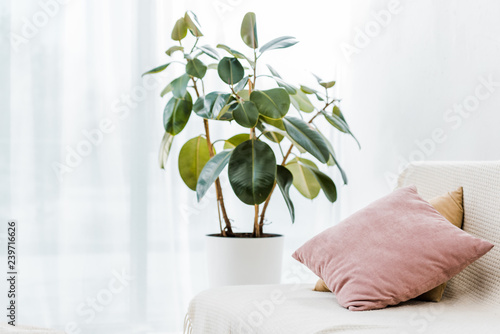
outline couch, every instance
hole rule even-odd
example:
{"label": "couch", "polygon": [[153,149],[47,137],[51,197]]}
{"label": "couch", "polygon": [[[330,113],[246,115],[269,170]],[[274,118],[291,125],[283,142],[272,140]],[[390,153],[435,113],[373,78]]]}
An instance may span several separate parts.
{"label": "couch", "polygon": [[442,301],[437,303],[416,301],[412,300],[396,306],[374,311],[352,312],[340,306],[332,293],[312,291],[313,284],[293,284],[249,286],[234,286],[211,289],[200,293],[190,303],[185,322],[185,332],[194,334],[255,333],[298,333],[302,334],[339,333],[397,333],[401,334],[418,333],[500,333],[500,162],[426,162],[410,164],[398,177],[398,187],[414,184],[423,198],[427,199],[443,194],[460,186],[464,188],[464,230],[472,235],[488,240],[495,245],[493,249],[453,278],[448,284]]}

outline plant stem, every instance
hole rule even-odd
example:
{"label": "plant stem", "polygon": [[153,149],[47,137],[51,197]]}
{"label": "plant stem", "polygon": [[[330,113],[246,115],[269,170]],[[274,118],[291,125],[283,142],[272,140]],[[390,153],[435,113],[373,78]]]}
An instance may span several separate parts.
{"label": "plant stem", "polygon": [[[265,217],[265,214],[270,200],[276,186],[276,181],[268,197],[265,202],[261,213],[259,226],[263,226]],[[315,118],[321,114],[321,111],[323,111],[330,105],[335,101],[331,101],[326,103],[322,110],[317,112],[308,122],[309,124],[312,123]],[[285,165],[288,158],[291,153],[294,146],[292,142],[289,148],[282,161],[281,165],[283,166]]]}
{"label": "plant stem", "polygon": [[259,205],[255,203],[254,208],[255,208],[254,223],[253,237],[257,237],[257,238],[261,236],[261,228],[258,221],[259,215]]}
{"label": "plant stem", "polygon": [[[222,188],[218,177],[215,182],[216,195],[217,199],[217,204],[219,208],[220,205],[220,211],[222,214],[225,223],[225,227],[223,230],[220,223],[221,228],[221,232],[222,236],[235,236],[232,230],[231,223],[227,215],[223,197]],[[214,155],[213,145],[210,138],[210,133],[208,120],[205,117],[203,120],[204,124],[206,139],[209,150],[210,157],[213,157]],[[200,97],[196,82],[192,77],[193,85],[198,98]],[[219,220],[220,222],[220,215]]]}

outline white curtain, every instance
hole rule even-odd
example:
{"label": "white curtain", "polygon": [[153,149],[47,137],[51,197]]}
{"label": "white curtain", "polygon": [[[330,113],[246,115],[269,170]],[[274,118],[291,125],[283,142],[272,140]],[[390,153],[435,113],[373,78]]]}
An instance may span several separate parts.
{"label": "white curtain", "polygon": [[[177,155],[182,143],[200,132],[200,123],[193,120],[175,141],[166,172],[158,168],[157,153],[163,133],[162,112],[165,102],[158,95],[166,83],[181,72],[173,68],[161,75],[141,77],[141,73],[165,62],[164,51],[171,45],[170,32],[175,20],[190,8],[198,14],[208,44],[224,43],[245,50],[238,33],[243,14],[250,10],[257,13],[260,40],[264,42],[281,35],[294,35],[301,41],[291,53],[277,51],[263,59],[263,63],[270,63],[291,82],[314,84],[310,71],[338,81],[338,94],[342,94],[343,69],[333,59],[334,49],[345,32],[349,9],[339,2],[314,1],[306,5],[301,1],[276,2],[264,1],[219,1],[49,0],[5,1],[0,2],[1,28],[0,69],[1,120],[0,125],[0,201],[2,256],[5,251],[4,222],[15,218],[20,225],[18,239],[19,274],[18,324],[64,329],[69,333],[179,333],[189,301],[196,293],[207,287],[203,235],[219,230],[213,198],[196,204],[195,195],[182,183],[177,170]],[[267,231],[287,235],[283,281],[289,279],[288,273],[297,268],[288,255],[306,239],[334,222],[339,213],[337,205],[331,205],[322,195],[314,202],[302,199],[295,190],[297,221],[291,225],[283,200],[277,196],[270,204]],[[238,203],[226,181],[225,193],[228,209],[237,231],[249,231],[252,223],[247,218],[253,209]],[[339,151],[342,141],[349,142],[345,150],[355,151],[356,147],[349,139],[331,134]],[[214,138],[225,138],[233,133],[213,124]],[[314,281],[313,277],[301,273],[301,281]],[[328,172],[339,182],[338,172],[331,168]],[[2,279],[1,294],[5,299],[6,284]],[[342,183],[337,182],[342,199]]]}

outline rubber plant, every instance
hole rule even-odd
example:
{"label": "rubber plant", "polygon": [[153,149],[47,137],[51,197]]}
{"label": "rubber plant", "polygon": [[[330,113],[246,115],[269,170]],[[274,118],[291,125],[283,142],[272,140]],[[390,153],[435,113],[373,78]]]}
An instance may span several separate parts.
{"label": "rubber plant", "polygon": [[[328,200],[333,203],[337,198],[336,186],[332,179],[318,168],[317,163],[336,167],[347,185],[346,175],[336,159],[332,145],[316,126],[316,122],[326,122],[339,131],[350,135],[355,139],[339,107],[339,100],[332,96],[331,91],[336,81],[325,81],[316,75],[318,89],[287,83],[274,68],[267,64],[267,74],[261,72],[261,56],[274,50],[288,48],[299,42],[291,36],[278,37],[259,47],[255,14],[251,12],[244,16],[240,31],[242,40],[249,48],[249,56],[222,43],[216,46],[200,45],[203,35],[196,15],[189,11],[176,21],[170,38],[177,43],[165,52],[172,60],[143,74],[144,75],[162,72],[172,65],[185,67],[185,73],[168,83],[161,93],[161,97],[170,96],[164,110],[163,120],[165,131],[160,150],[160,167],[164,168],[174,139],[185,127],[192,115],[203,118],[204,130],[202,134],[187,141],[180,150],[178,167],[182,180],[201,200],[211,186],[215,185],[221,236],[235,237],[225,203],[219,175],[227,167],[228,179],[235,194],[243,203],[254,206],[255,215],[252,237],[261,237],[269,201],[277,185],[282,194],[293,222],[295,218],[294,207],[288,191],[292,185],[306,198],[314,199],[322,189]],[[210,131],[211,122],[223,122],[244,131],[230,138],[213,140]],[[204,81],[213,69],[213,79],[220,79],[228,88],[224,91],[206,91]],[[258,81],[270,80],[276,88],[258,90]],[[184,41],[189,32],[194,40],[188,48]],[[176,54],[182,54],[182,60],[173,60]],[[220,152],[216,153],[215,142],[221,145]],[[279,162],[274,152],[280,152]],[[222,58],[218,52],[225,53]]]}

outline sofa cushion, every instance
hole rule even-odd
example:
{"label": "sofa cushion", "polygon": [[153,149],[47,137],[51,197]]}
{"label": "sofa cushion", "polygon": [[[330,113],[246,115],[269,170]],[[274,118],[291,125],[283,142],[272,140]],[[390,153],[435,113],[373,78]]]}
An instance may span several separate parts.
{"label": "sofa cushion", "polygon": [[337,225],[326,230],[308,241],[293,254],[294,258],[304,264],[317,275],[324,280],[329,289],[334,292],[340,304],[350,310],[357,311],[383,308],[389,305],[395,305],[418,296],[448,280],[491,249],[493,245],[488,242],[471,236],[452,225],[427,202],[418,195],[416,187],[412,186],[399,189],[364,208]]}

